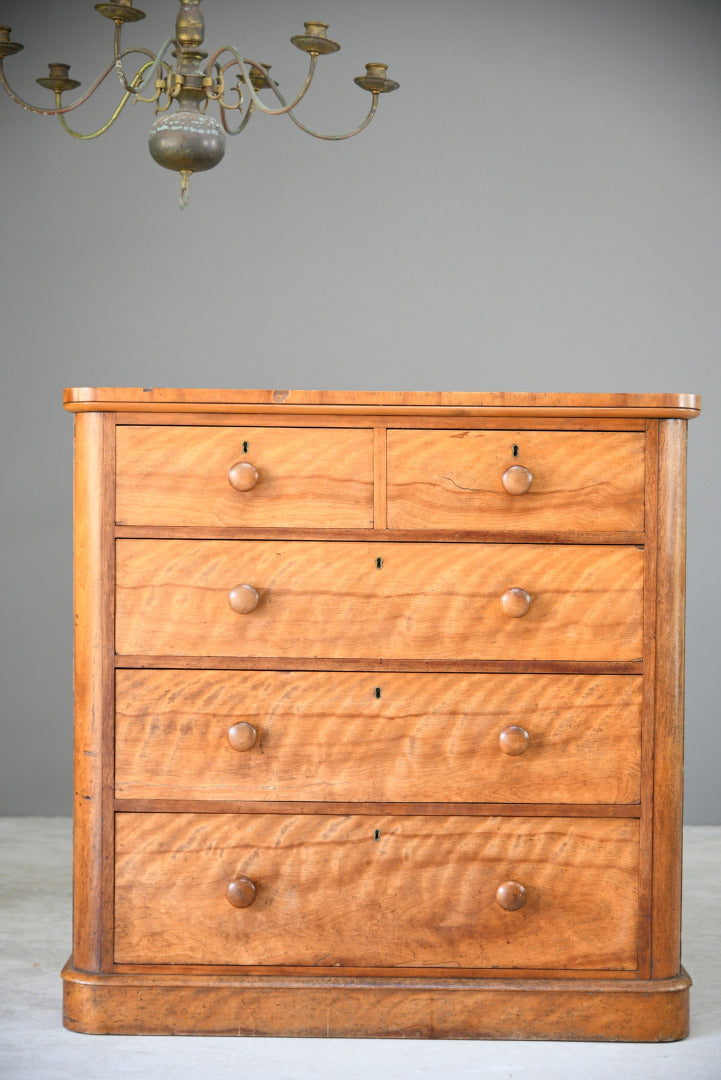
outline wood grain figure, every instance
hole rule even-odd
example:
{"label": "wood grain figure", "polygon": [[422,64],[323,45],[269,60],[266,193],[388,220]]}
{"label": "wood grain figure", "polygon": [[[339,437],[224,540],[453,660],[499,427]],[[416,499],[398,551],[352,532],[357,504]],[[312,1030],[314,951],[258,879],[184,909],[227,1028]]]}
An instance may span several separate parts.
{"label": "wood grain figure", "polygon": [[[332,672],[118,670],[116,704],[116,794],[121,798],[350,802],[514,802],[637,803],[640,797],[640,734],[642,679],[634,676],[412,674]],[[500,735],[515,724],[524,723],[529,745],[522,758],[507,755],[499,744]],[[255,732],[253,744],[241,753],[230,744],[227,732],[241,724]]]}
{"label": "wood grain figure", "polygon": [[[117,540],[116,647],[118,654],[293,656],[362,658],[373,654],[393,659],[461,659],[636,660],[642,656],[643,553],[635,547],[604,546],[429,544],[257,541]],[[227,596],[240,582],[254,587],[261,599],[251,616],[238,618]],[[500,600],[507,588],[521,586],[531,597],[530,611],[523,619],[507,618]]]}

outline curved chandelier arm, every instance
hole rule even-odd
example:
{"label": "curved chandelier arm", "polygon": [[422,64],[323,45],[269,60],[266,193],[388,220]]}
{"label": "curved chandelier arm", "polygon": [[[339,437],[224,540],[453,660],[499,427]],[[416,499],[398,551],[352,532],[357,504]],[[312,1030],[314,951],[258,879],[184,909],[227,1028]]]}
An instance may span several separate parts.
{"label": "curved chandelier arm", "polygon": [[[304,97],[312,81],[315,71],[318,57],[318,53],[311,53],[308,72],[303,85],[292,102],[286,103],[277,84],[268,72],[267,67],[255,61],[245,61],[233,46],[227,45],[217,51],[210,60],[206,68],[209,72],[217,58],[225,52],[229,52],[233,55],[240,70],[241,76],[255,105],[263,112],[270,115],[281,115],[289,113]],[[269,86],[281,103],[281,107],[277,109],[266,106],[260,99],[254,88],[249,74],[246,68],[246,64],[257,69],[263,73]]]}
{"label": "curved chandelier arm", "polygon": [[[121,52],[120,45],[120,35],[123,23],[116,23],[115,28],[115,35],[113,45],[115,75],[117,75],[121,85],[128,94],[141,94],[146,88],[152,76],[153,70],[162,64],[164,55],[174,42],[175,38],[166,38],[157,53],[152,53],[147,49],[127,49]],[[137,86],[135,82],[136,76],[128,83],[123,62],[124,56],[130,56],[134,53],[140,53],[145,56],[149,56],[152,61],[152,65],[147,71],[147,76]],[[146,98],[148,103],[158,98]],[[145,64],[142,70],[146,70]]]}
{"label": "curved chandelier arm", "polygon": [[27,110],[40,115],[57,115],[72,111],[85,103],[92,94],[115,68],[115,62],[109,65],[96,80],[89,90],[69,106],[50,108],[44,108],[33,105],[25,100],[13,91],[5,75],[2,58],[0,58],[0,83],[13,101]]}
{"label": "curved chandelier arm", "polygon": [[148,82],[147,74],[143,83],[136,90],[130,85],[129,93],[135,93],[134,100],[134,104],[141,103],[156,104],[157,108],[156,111],[167,111],[173,99],[169,96],[167,104],[162,107],[158,105],[161,96],[165,91],[167,94],[167,79],[172,70],[171,66],[165,61],[161,59],[156,59],[155,67],[159,68],[161,75],[161,80],[156,79],[156,83],[155,90],[152,96],[146,97],[142,96],[140,92]]}
{"label": "curved chandelier arm", "polygon": [[123,55],[120,46],[123,23],[119,20],[115,22],[114,45],[114,53],[116,73],[121,84],[128,94],[134,94],[138,92],[128,80],[122,63]]}
{"label": "curved chandelier arm", "polygon": [[226,107],[220,104],[220,115],[222,126],[227,134],[233,136],[238,134],[244,130],[254,112],[255,105],[254,101],[250,101],[241,122],[236,128],[232,129],[228,125],[226,117]]}
{"label": "curved chandelier arm", "polygon": [[[377,111],[379,92],[372,90],[372,103],[366,116],[360,124],[351,130],[338,134],[324,134],[309,127],[297,118],[292,111],[304,96],[310,84],[315,70],[318,54],[312,53],[308,75],[300,92],[292,102],[286,103],[278,85],[272,78],[264,66],[253,61],[251,65],[259,68],[265,75],[269,86],[274,92],[282,107],[278,109],[272,109],[264,105],[258,97],[246,72],[243,60],[233,46],[226,46],[219,52],[228,51],[233,54],[252,98],[252,103],[257,104],[262,111],[271,115],[288,115],[295,125],[305,133],[325,141],[342,141],[358,134],[366,128]],[[211,63],[219,55],[217,52]]]}
{"label": "curved chandelier arm", "polygon": [[[136,74],[129,90],[125,92],[118,105],[108,120],[98,130],[88,133],[80,133],[70,127],[63,114],[64,110],[58,112],[58,119],[63,128],[67,133],[80,140],[88,140],[93,139],[105,133],[112,125],[119,116],[133,93],[137,92],[137,88],[133,84],[138,80],[138,86],[149,68],[154,68],[154,62],[151,60],[140,68]],[[59,94],[55,96],[59,99]]]}
{"label": "curved chandelier arm", "polygon": [[[86,92],[68,106],[61,106],[56,103],[56,108],[42,108],[29,103],[14,91],[8,82],[4,70],[2,57],[0,57],[0,83],[11,98],[15,102],[27,110],[39,115],[58,116],[73,111],[83,105],[116,67],[116,60],[108,65]],[[128,49],[121,54],[121,58],[133,54],[141,54],[150,58],[151,63],[142,67],[142,72],[149,68],[143,82],[137,85],[136,90],[141,91],[150,79],[154,67],[159,63],[168,47],[172,44],[173,39],[169,38],[164,44],[159,52],[155,55],[148,50],[141,48]],[[56,97],[56,102],[60,99]]]}
{"label": "curved chandelier arm", "polygon": [[[233,105],[226,101],[224,96],[226,91],[224,73],[230,68],[235,66],[235,60],[233,60],[221,67],[216,61],[213,66],[215,70],[215,80],[212,87],[208,86],[206,90],[207,99],[217,103],[220,108],[227,110],[241,110],[243,106],[243,93],[240,87],[236,85],[230,88],[231,92],[235,93],[239,100]],[[210,77],[206,76],[209,82]]]}
{"label": "curved chandelier arm", "polygon": [[340,141],[351,138],[362,131],[368,126],[376,112],[378,104],[378,93],[373,93],[373,98],[371,106],[368,113],[362,122],[354,129],[344,133],[336,134],[326,134],[318,132],[310,128],[303,123],[295,116],[293,112],[288,113],[292,121],[304,132],[316,138],[328,141]]}

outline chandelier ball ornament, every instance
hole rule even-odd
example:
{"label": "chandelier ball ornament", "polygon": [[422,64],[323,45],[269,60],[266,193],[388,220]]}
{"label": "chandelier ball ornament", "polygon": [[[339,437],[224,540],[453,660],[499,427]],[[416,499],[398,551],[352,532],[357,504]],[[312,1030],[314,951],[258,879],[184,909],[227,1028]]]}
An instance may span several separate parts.
{"label": "chandelier ball ornament", "polygon": [[[366,64],[366,72],[353,81],[373,97],[367,115],[356,127],[336,135],[315,131],[299,119],[295,111],[311,85],[319,57],[338,52],[340,45],[327,36],[328,24],[316,21],[305,22],[304,33],[293,36],[290,43],[310,57],[305,82],[289,102],[270,73],[270,64],[246,58],[239,47],[224,44],[209,57],[203,48],[205,28],[199,0],[180,0],[174,32],[155,52],[143,47],[124,48],[121,42],[124,24],[138,22],[146,16],[131,0],[118,0],[114,3],[97,3],[94,10],[115,24],[113,58],[89,89],[69,105],[63,104],[62,95],[81,86],[71,77],[69,64],[51,62],[48,75],[35,80],[56,97],[54,107],[38,107],[24,100],[10,86],[4,68],[4,60],[22,50],[23,45],[11,39],[11,27],[0,25],[0,83],[14,102],[35,113],[57,117],[63,128],[73,137],[85,140],[99,137],[111,127],[129,101],[154,104],[157,117],[149,131],[149,150],[156,163],[181,174],[180,208],[186,207],[191,175],[213,168],[224,158],[227,137],[239,134],[257,111],[274,116],[287,115],[300,130],[318,139],[336,141],[352,138],[366,128],[376,113],[379,96],[396,90],[399,84],[387,76],[387,65],[376,62]],[[69,125],[67,115],[82,106],[112,72],[117,76],[123,92],[120,101],[109,119],[95,131],[81,133]],[[211,104],[218,109],[219,120],[206,112]],[[271,106],[260,97],[262,90],[276,103]]]}
{"label": "chandelier ball ornament", "polygon": [[215,167],[223,158],[226,145],[226,137],[220,124],[212,118],[204,115],[196,109],[181,109],[167,116],[160,116],[151,126],[148,139],[150,153],[154,160],[163,167],[180,172],[192,172],[203,171]]}

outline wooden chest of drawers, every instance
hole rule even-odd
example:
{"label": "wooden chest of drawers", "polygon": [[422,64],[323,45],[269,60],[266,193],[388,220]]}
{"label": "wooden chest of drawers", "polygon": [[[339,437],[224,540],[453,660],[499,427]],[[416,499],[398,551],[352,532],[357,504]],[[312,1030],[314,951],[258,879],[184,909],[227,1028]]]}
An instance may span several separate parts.
{"label": "wooden chest of drawers", "polygon": [[686,395],[373,394],[84,388],[66,391],[65,406],[76,414],[75,505],[75,813],[73,954],[64,972],[66,1027],[86,1032],[333,1036],[670,1040],[687,1034],[689,978],[679,965],[686,421],[698,413],[699,399]]}

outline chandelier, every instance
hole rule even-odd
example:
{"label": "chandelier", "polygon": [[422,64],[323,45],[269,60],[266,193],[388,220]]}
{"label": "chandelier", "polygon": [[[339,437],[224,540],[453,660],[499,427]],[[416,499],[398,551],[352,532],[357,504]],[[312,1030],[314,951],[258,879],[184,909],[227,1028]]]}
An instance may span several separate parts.
{"label": "chandelier", "polygon": [[[387,64],[366,63],[366,73],[355,78],[355,83],[373,96],[369,112],[357,127],[340,134],[325,134],[310,128],[295,115],[295,108],[305,96],[313,78],[319,56],[337,52],[341,46],[327,36],[328,25],[322,22],[305,22],[305,32],[290,38],[292,44],[310,56],[306,79],[293,99],[287,102],[270,73],[270,65],[246,58],[233,44],[220,47],[209,57],[203,49],[204,23],[199,0],[180,0],[174,36],[168,38],[155,54],[143,47],[123,48],[120,40],[124,24],[142,20],[146,15],[129,0],[117,0],[113,3],[96,3],[95,10],[115,23],[113,60],[84,94],[68,105],[62,105],[62,95],[81,85],[69,76],[69,64],[50,63],[48,76],[35,81],[55,94],[54,108],[35,107],[16,94],[8,83],[3,60],[24,47],[11,39],[11,27],[0,26],[0,82],[11,98],[26,109],[42,115],[57,116],[63,128],[74,137],[85,140],[98,137],[111,127],[129,100],[154,104],[157,118],[149,131],[149,150],[155,162],[181,174],[180,208],[187,206],[191,174],[215,167],[223,159],[227,135],[237,135],[243,130],[256,110],[271,115],[287,115],[305,133],[324,140],[344,140],[357,134],[368,125],[376,112],[379,95],[398,89],[398,83],[387,77]],[[122,88],[122,97],[109,119],[99,129],[85,134],[73,129],[65,117],[84,104],[114,70]],[[205,113],[210,102],[217,104],[220,122]],[[276,104],[269,106],[259,96],[264,89],[274,96]]]}

